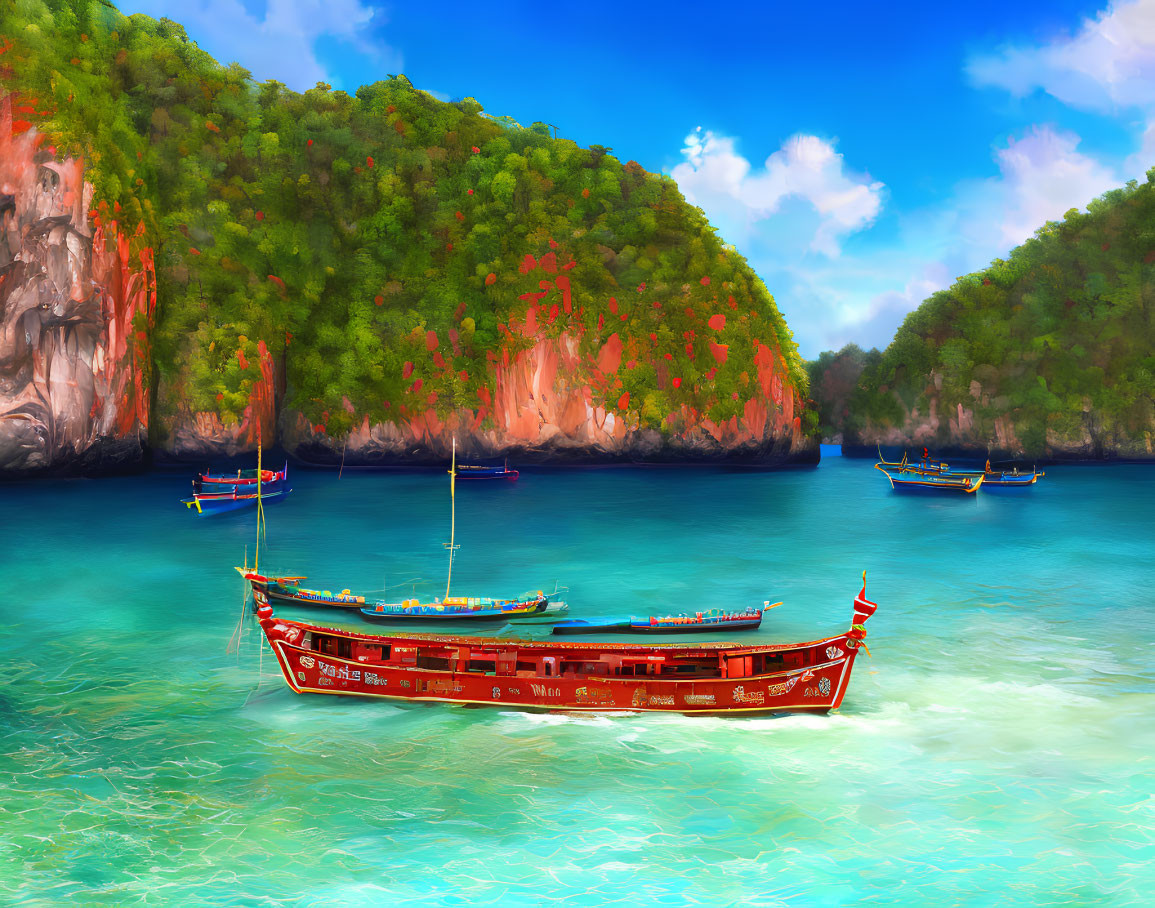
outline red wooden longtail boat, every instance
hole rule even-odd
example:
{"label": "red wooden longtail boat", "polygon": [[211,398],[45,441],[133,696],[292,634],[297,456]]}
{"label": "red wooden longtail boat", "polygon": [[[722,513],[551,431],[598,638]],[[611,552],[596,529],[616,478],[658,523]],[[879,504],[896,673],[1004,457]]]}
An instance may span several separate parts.
{"label": "red wooden longtail boat", "polygon": [[270,605],[259,608],[257,616],[289,686],[296,692],[364,696],[397,699],[583,711],[647,710],[697,714],[801,711],[824,712],[839,707],[847,688],[853,664],[866,633],[863,625],[878,606],[865,598],[865,576],[861,594],[855,599],[852,626],[841,634],[807,643],[754,645],[733,643],[682,645],[643,645],[557,642],[440,635],[376,635],[275,618]]}

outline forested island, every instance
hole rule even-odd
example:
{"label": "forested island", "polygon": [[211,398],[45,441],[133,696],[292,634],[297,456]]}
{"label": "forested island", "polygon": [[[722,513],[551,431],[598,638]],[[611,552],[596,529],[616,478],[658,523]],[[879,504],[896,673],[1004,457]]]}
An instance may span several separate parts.
{"label": "forested island", "polygon": [[813,415],[804,423],[808,376],[786,324],[762,281],[665,176],[553,135],[550,127],[486,115],[476,99],[441,102],[398,74],[349,94],[322,84],[301,94],[210,58],[173,21],[122,15],[101,2],[4,2],[0,31],[0,157],[6,193],[0,261],[4,335],[0,336],[0,470],[15,472],[130,461],[148,447],[173,456],[200,457],[255,449],[258,439],[313,457],[382,462],[443,455],[453,436],[469,452],[569,459],[748,459],[767,463],[816,459]]}
{"label": "forested island", "polygon": [[1069,210],[1062,221],[1045,224],[1032,238],[984,270],[958,279],[949,289],[933,295],[908,316],[885,351],[865,351],[853,344],[807,363],[823,436],[873,453],[876,445],[928,446],[937,451],[1070,460],[1152,459],[1155,428],[1155,169],[1150,170],[1145,183],[1131,182],[1090,202],[1086,211]]}
{"label": "forested island", "polygon": [[847,347],[805,364],[770,293],[739,252],[726,244],[671,180],[597,145],[582,148],[542,121],[527,126],[485,112],[473,97],[444,103],[397,74],[348,94],[321,83],[302,94],[212,59],[173,21],[122,15],[100,0],[0,2],[0,474],[105,470],[139,463],[146,454],[198,460],[277,444],[307,460],[374,464],[437,460],[455,438],[467,453],[544,460],[814,462],[820,437],[860,451],[880,444],[1050,459],[1151,458],[1155,423],[1155,327],[1153,312],[1155,186],[1133,182],[1075,210],[981,272],[964,276],[909,315],[885,351]]}

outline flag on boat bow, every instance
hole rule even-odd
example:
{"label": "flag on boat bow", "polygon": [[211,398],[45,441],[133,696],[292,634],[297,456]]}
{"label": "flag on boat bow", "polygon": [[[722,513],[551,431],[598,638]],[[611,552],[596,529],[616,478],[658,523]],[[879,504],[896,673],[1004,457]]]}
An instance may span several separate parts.
{"label": "flag on boat bow", "polygon": [[861,591],[854,600],[854,617],[852,623],[854,625],[863,625],[867,619],[872,616],[877,608],[877,603],[872,602],[866,598],[865,581],[865,571],[863,574],[863,585]]}

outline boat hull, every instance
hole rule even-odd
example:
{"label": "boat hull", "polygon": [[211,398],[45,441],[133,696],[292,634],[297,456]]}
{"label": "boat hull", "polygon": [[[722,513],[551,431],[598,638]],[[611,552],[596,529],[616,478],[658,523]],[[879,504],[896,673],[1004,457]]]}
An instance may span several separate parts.
{"label": "boat hull", "polygon": [[534,613],[527,611],[478,610],[470,612],[447,612],[443,613],[431,612],[378,612],[369,608],[360,608],[363,617],[372,621],[388,623],[418,623],[427,621],[436,623],[455,622],[502,622],[510,620],[512,616],[527,616]]}
{"label": "boat hull", "polygon": [[457,480],[490,479],[502,479],[510,481],[518,480],[519,470],[507,470],[503,468],[491,468],[471,469],[459,466],[456,475]]}
{"label": "boat hull", "polygon": [[[187,508],[196,512],[198,516],[212,516],[233,511],[256,507],[257,495],[243,495],[223,494],[218,497],[214,495],[197,495],[188,499],[181,499]],[[269,492],[262,492],[260,497],[263,504],[273,504],[282,500],[293,490],[286,485]]]}
{"label": "boat hull", "polygon": [[629,621],[600,624],[587,623],[583,624],[574,623],[558,624],[553,627],[552,633],[556,635],[575,635],[605,633],[612,634],[626,634],[655,635],[697,633],[724,633],[757,629],[761,622],[761,617],[754,619],[707,623],[667,624],[653,625],[636,623]]}
{"label": "boat hull", "polygon": [[[651,711],[690,714],[744,714],[794,712],[826,712],[841,705],[860,643],[855,630],[808,643],[751,647],[738,644],[670,645],[599,645],[437,636],[394,637],[354,633],[275,618],[265,607],[259,620],[287,683],[294,692],[386,699],[585,712]],[[550,660],[629,659],[658,664],[657,673],[625,677],[592,676],[573,671],[558,676],[542,675],[540,666]],[[660,664],[689,658],[715,659],[720,667],[720,677],[662,677]],[[794,660],[793,667],[752,675],[728,667],[757,657]],[[499,668],[493,672],[467,670],[484,656]],[[447,668],[419,668],[420,660],[431,661],[434,652]],[[316,651],[319,639],[338,648],[344,655]],[[515,666],[537,664],[537,670],[517,670]]]}

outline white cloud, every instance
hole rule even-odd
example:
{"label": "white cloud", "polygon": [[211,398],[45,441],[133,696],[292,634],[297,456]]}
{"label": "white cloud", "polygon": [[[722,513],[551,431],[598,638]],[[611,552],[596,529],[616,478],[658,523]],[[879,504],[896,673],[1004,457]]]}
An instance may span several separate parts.
{"label": "white cloud", "polygon": [[761,170],[754,172],[750,162],[736,151],[734,140],[698,129],[686,138],[682,154],[686,160],[674,167],[671,174],[688,200],[707,211],[721,212],[729,219],[744,215],[746,229],[778,213],[784,201],[793,197],[807,201],[820,218],[810,242],[810,249],[834,258],[840,254],[841,239],[872,224],[880,209],[883,184],[844,171],[843,159],[828,142],[813,136],[795,136],[767,158]]}
{"label": "white cloud", "polygon": [[317,43],[320,38],[337,39],[360,53],[378,59],[382,71],[400,71],[401,59],[397,51],[366,39],[371,24],[380,24],[373,9],[359,0],[268,0],[263,18],[258,18],[238,0],[203,0],[197,4],[173,0],[125,0],[120,7],[127,14],[141,12],[158,18],[166,16],[180,22],[198,45],[222,62],[239,62],[259,80],[276,79],[297,90],[311,89],[318,81],[337,82],[318,58]]}
{"label": "white cloud", "polygon": [[[1047,126],[1035,126],[991,149],[998,174],[957,184],[949,200],[943,205],[898,215],[898,230],[879,237],[867,231],[834,262],[820,247],[823,227],[845,237],[846,225],[868,225],[878,207],[877,189],[872,205],[850,192],[846,204],[835,191],[827,197],[794,175],[823,169],[788,166],[799,160],[823,160],[821,148],[809,159],[805,148],[768,162],[764,173],[753,175],[746,161],[733,151],[733,141],[709,136],[688,149],[697,160],[687,195],[702,207],[725,239],[733,241],[773,292],[805,357],[826,349],[837,349],[848,342],[885,347],[906,315],[936,291],[947,288],[959,276],[982,268],[1027,239],[1049,220],[1060,220],[1069,208],[1084,208],[1089,201],[1123,181],[1113,170],[1079,151],[1079,136]],[[786,188],[802,184],[806,190],[792,193]],[[838,211],[842,220],[831,218],[830,211]]]}
{"label": "white cloud", "polygon": [[1155,108],[1155,0],[1133,0],[1110,5],[1093,19],[1084,20],[1079,31],[1072,36],[1063,36],[1046,45],[1034,47],[1005,47],[996,54],[973,58],[966,68],[977,85],[1001,87],[1020,97],[1040,89],[1073,107],[1109,113],[1117,107]]}
{"label": "white cloud", "polygon": [[1071,132],[1059,132],[1045,126],[1034,128],[1026,135],[995,152],[1001,172],[998,193],[1002,210],[998,216],[1002,244],[1009,248],[1024,241],[1048,220],[1061,220],[1064,213],[1071,208],[1084,208],[1089,201],[1122,182],[1115,172],[1078,151],[1079,137]]}

